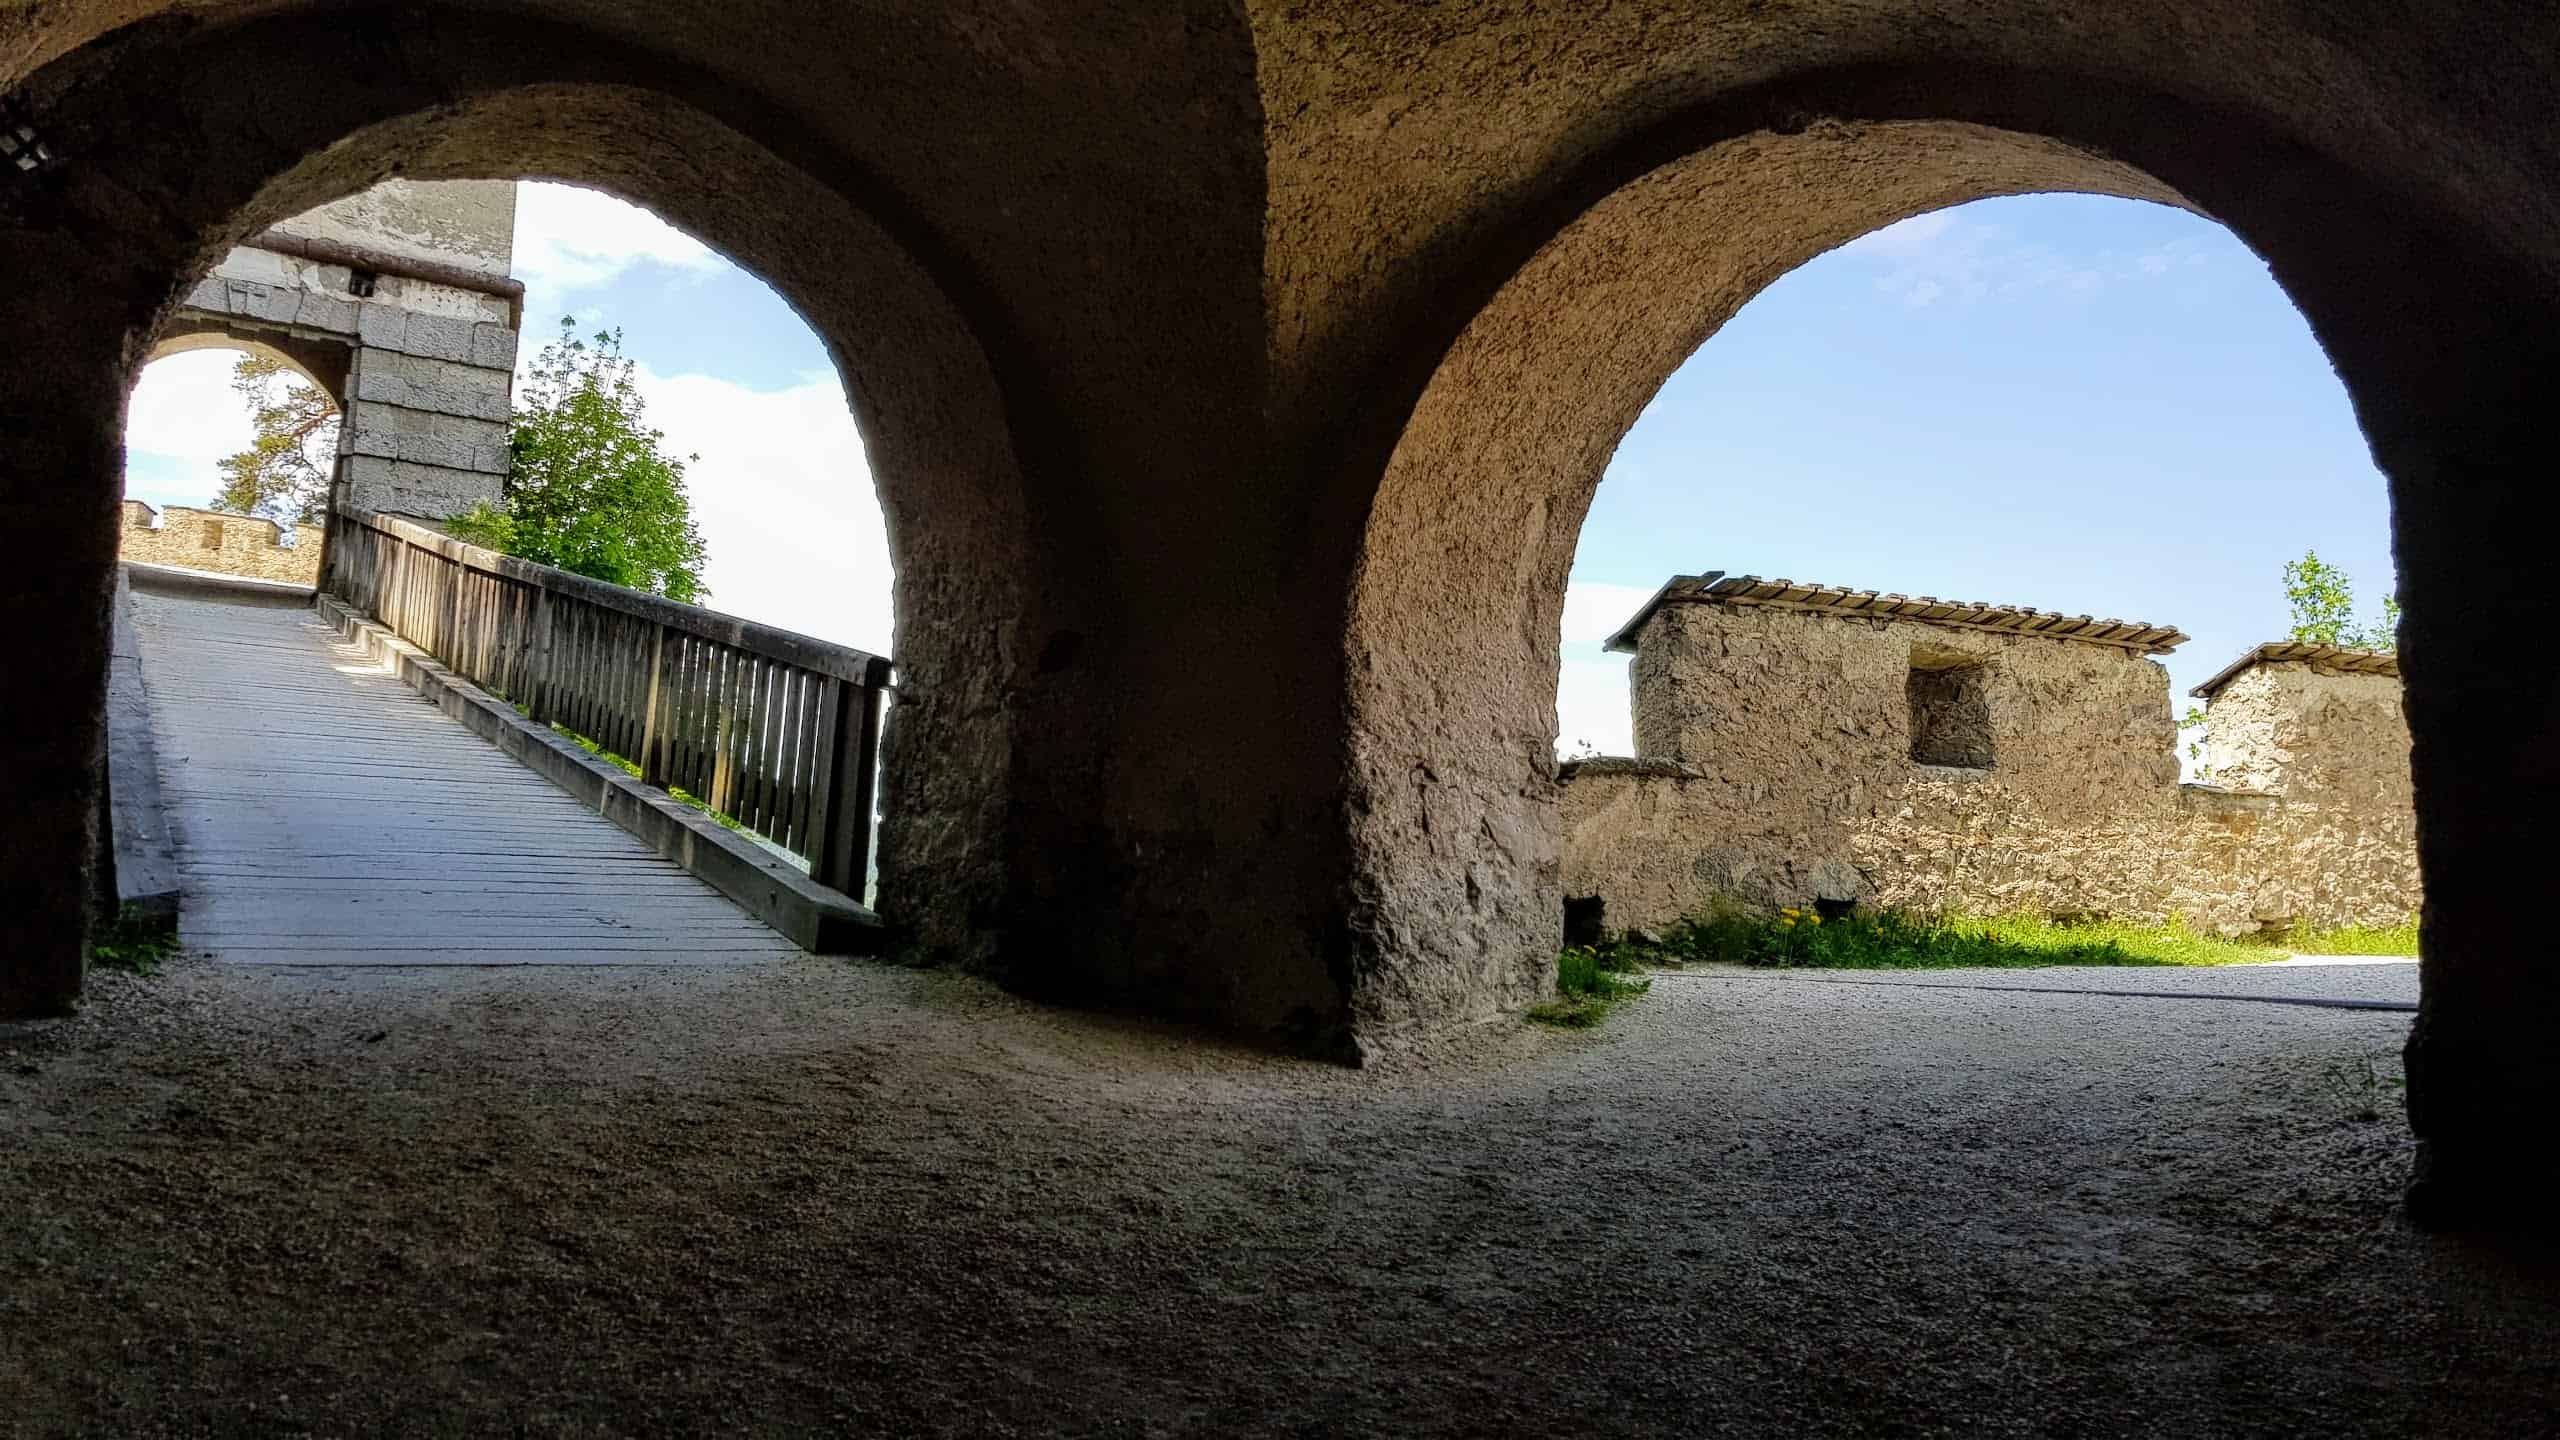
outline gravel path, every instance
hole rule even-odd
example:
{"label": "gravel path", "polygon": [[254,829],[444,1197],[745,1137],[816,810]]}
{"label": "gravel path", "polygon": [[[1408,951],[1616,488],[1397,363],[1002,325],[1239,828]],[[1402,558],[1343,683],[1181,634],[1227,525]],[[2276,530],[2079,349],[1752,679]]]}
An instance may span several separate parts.
{"label": "gravel path", "polygon": [[2395,1110],[2405,1015],[2300,1006],[1676,975],[1591,1035],[1497,1023],[1351,1071],[1263,1057],[1167,1028],[1035,1008],[962,978],[806,959],[737,970],[332,971],[179,964],[153,982],[107,978],[80,1020],[0,1031],[0,1431],[17,1434],[610,1434],[812,1429],[908,1434],[2548,1434],[2560,1383],[2560,1263],[2406,1229],[2395,1210],[2408,1144]]}

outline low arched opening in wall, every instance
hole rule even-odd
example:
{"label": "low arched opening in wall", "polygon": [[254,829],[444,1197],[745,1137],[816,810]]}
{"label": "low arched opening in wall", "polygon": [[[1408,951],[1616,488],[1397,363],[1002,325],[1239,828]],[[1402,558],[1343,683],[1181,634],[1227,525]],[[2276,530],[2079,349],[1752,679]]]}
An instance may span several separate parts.
{"label": "low arched opening in wall", "polygon": [[218,325],[181,318],[161,333],[149,354],[145,367],[178,356],[215,350],[260,357],[297,374],[327,395],[333,405],[344,410],[351,348],[342,341],[301,338],[243,327]]}
{"label": "low arched opening in wall", "polygon": [[[971,955],[1000,870],[1013,656],[1026,617],[1021,550],[1028,534],[1007,403],[978,336],[988,317],[966,314],[868,182],[775,115],[725,113],[735,97],[709,77],[584,36],[440,19],[414,35],[416,65],[398,85],[369,80],[362,39],[287,20],[150,36],[68,60],[37,82],[56,144],[85,158],[16,197],[24,224],[10,242],[59,267],[59,292],[15,299],[30,332],[50,335],[50,353],[27,357],[25,384],[44,388],[55,423],[25,439],[51,472],[68,543],[51,586],[68,618],[87,613],[113,573],[121,401],[156,345],[190,342],[189,301],[235,245],[379,183],[545,179],[628,197],[766,281],[816,332],[859,426],[894,560],[898,705],[881,771],[878,895],[897,940],[936,955]],[[85,767],[98,737],[85,679],[104,658],[105,629],[71,626],[60,706],[12,705],[12,747]],[[80,923],[71,914],[27,915],[6,989],[10,1010],[57,1009],[78,992]],[[782,725],[813,704],[760,668],[728,664],[707,707],[729,734]],[[187,112],[208,137],[205,164],[117,143],[127,115]],[[246,100],[259,74],[302,98],[282,117]],[[162,219],[147,228],[117,223],[132,193],[150,194]],[[430,470],[494,477],[503,467],[439,455]],[[367,280],[366,265],[315,254],[312,261]],[[361,347],[348,403],[368,403]],[[846,589],[886,583],[874,573],[831,577]],[[68,244],[78,234],[115,234],[112,248]],[[461,316],[464,345],[486,316]],[[445,519],[418,502],[395,508]],[[353,552],[333,536],[331,561]]]}
{"label": "low arched opening in wall", "polygon": [[[168,570],[230,576],[306,592],[318,584],[329,479],[335,468],[354,347],[349,342],[238,325],[183,311],[162,331],[127,396],[119,556],[147,585]],[[262,430],[273,436],[254,480],[238,477]],[[254,421],[260,409],[268,411],[263,428]]]}
{"label": "low arched opening in wall", "polygon": [[[2411,1050],[2411,1116],[2435,1151],[2484,1160],[2491,1133],[2458,1108],[2485,1089],[2517,1104],[2510,1064],[2530,1043],[2475,996],[2499,989],[2511,963],[2474,947],[2496,928],[2478,878],[2513,870],[2485,845],[2507,804],[2474,794],[2430,740],[2485,723],[2471,704],[2510,681],[2452,636],[2483,613],[2463,574],[2466,551],[2526,502],[2514,483],[2538,451],[2511,414],[2551,346],[2519,330],[2536,274],[2442,196],[2414,194],[2306,151],[2244,116],[2194,113],[2181,103],[2069,76],[1838,75],[1667,123],[1562,180],[1544,221],[1450,283],[1474,291],[1411,380],[1411,408],[1378,426],[1383,478],[1366,512],[1347,643],[1356,1010],[1377,1027],[1526,1004],[1550,986],[1568,865],[1553,755],[1560,624],[1576,538],[1612,454],[1667,378],[1754,295],[1814,257],[1911,217],[1994,196],[2069,191],[2176,206],[2216,218],[2266,261],[2334,363],[2391,493],[2407,647],[2419,838],[2428,891],[2424,1014]],[[2521,567],[2489,588],[2517,600],[2530,583]]]}

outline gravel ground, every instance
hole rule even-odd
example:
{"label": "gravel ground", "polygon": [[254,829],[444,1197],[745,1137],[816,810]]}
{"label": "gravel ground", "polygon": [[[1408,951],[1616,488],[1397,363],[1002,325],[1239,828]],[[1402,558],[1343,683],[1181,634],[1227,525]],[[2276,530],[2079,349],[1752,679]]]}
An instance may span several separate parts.
{"label": "gravel ground", "polygon": [[1036,1008],[962,978],[803,959],[760,969],[275,972],[180,962],[151,982],[106,978],[86,1015],[52,1027],[0,1027],[0,1429],[13,1434],[590,1434],[814,1429],[911,1434],[2550,1434],[2560,1385],[2560,1267],[2551,1254],[2412,1233],[2396,1212],[2409,1141],[2396,1112],[2404,1014],[2260,1004],[1679,974],[1588,1035],[1496,1023],[1348,1071],[1266,1057],[1173,1029]]}

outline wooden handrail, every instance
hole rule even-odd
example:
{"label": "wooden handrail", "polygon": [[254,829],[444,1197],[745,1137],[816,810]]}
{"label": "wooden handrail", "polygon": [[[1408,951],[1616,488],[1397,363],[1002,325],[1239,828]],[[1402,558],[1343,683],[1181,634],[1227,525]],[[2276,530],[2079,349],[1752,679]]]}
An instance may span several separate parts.
{"label": "wooden handrail", "polygon": [[812,878],[861,902],[867,897],[874,784],[896,668],[888,658],[512,557],[464,541],[412,517],[347,507],[332,511],[323,588],[465,676],[519,704],[535,722],[556,722],[637,764],[646,783],[683,791],[808,861]]}
{"label": "wooden handrail", "polygon": [[858,684],[894,688],[891,660],[854,648],[515,557],[472,544],[413,517],[342,506],[339,517],[436,552],[465,567],[567,595],[678,631]]}

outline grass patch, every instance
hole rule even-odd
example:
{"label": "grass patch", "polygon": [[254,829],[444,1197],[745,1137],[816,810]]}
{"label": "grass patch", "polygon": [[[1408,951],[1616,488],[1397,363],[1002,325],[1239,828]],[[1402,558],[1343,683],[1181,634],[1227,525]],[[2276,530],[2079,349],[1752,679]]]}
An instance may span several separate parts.
{"label": "grass patch", "polygon": [[554,721],[549,727],[556,733],[580,747],[583,751],[620,769],[632,778],[641,779],[643,772],[638,764],[604,748],[597,741]]}
{"label": "grass patch", "polygon": [[[644,779],[643,772],[638,764],[603,747],[596,741],[554,721],[550,728],[588,753],[618,768],[635,780]],[[717,810],[700,798],[679,787],[667,787],[665,793],[675,800],[699,810],[727,830],[743,834],[753,833],[733,816]]]}
{"label": "grass patch", "polygon": [[712,808],[708,803],[679,787],[669,787],[667,792],[672,798],[696,808],[728,830],[739,833],[749,833],[743,823],[726,813]]}
{"label": "grass patch", "polygon": [[2414,957],[2418,955],[2418,922],[2414,915],[2398,925],[2390,927],[2351,926],[2326,931],[2298,930],[2280,943],[2296,953],[2324,955],[2354,955]]}
{"label": "grass patch", "polygon": [[2195,932],[2176,921],[2149,925],[2107,920],[2060,921],[2029,914],[1918,916],[1893,911],[1856,913],[1827,919],[1814,912],[1788,909],[1771,914],[1728,912],[1686,922],[1641,953],[1654,963],[1714,962],[1776,968],[1901,969],[1976,967],[2103,966],[2210,966],[2271,961],[2290,953],[2414,954],[2414,928],[2306,931],[2271,939],[2227,939]]}
{"label": "grass patch", "polygon": [[87,958],[91,968],[117,970],[141,976],[153,976],[179,948],[173,926],[168,921],[141,916],[132,906],[125,906],[114,920],[99,927],[90,937]]}
{"label": "grass patch", "polygon": [[1533,1022],[1577,1029],[1596,1027],[1616,1005],[1647,991],[1652,981],[1634,975],[1644,962],[1637,948],[1616,944],[1603,947],[1567,947],[1559,953],[1557,999],[1531,1007],[1525,1014]]}

